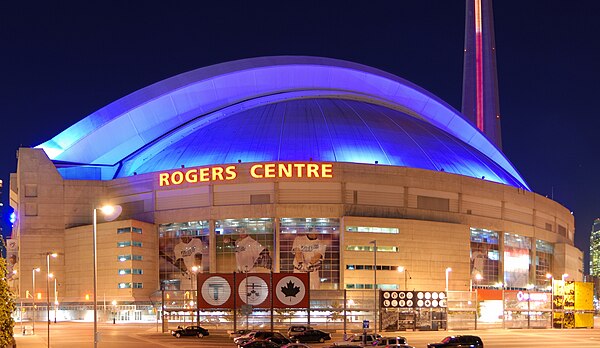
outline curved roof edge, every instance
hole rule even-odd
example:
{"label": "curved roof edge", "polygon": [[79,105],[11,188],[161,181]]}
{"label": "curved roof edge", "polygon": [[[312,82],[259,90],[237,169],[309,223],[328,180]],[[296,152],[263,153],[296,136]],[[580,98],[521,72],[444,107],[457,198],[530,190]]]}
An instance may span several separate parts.
{"label": "curved roof edge", "polygon": [[503,153],[456,110],[440,99],[419,86],[392,74],[367,66],[337,59],[301,56],[278,56],[245,59],[213,65],[177,75],[136,91],[98,110],[46,142],[36,147],[45,151],[52,160],[95,164],[114,165],[132,153],[161,137],[165,133],[171,131],[192,120],[217,110],[249,99],[293,91],[330,90],[354,93],[359,98],[366,96],[389,105],[395,105],[421,118],[479,150],[513,176],[529,191],[527,184]]}

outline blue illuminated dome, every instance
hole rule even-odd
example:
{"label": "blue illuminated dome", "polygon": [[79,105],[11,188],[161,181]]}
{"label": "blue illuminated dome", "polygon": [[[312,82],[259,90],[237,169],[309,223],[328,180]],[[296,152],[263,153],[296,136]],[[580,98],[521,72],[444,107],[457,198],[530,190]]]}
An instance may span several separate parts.
{"label": "blue illuminated dome", "polygon": [[395,76],[372,68],[344,61],[310,57],[267,57],[230,62],[188,72],[144,88],[97,111],[40,146],[56,164],[63,177],[70,179],[109,179],[178,168],[243,162],[284,161],[316,161],[362,163],[420,168],[469,176],[528,189],[526,184],[506,157],[480,132],[455,110],[435,96],[413,84]]}

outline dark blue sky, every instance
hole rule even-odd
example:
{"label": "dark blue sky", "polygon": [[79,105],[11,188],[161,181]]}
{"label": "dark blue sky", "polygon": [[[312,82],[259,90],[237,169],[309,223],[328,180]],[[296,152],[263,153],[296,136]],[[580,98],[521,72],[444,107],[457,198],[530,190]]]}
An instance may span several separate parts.
{"label": "dark blue sky", "polygon": [[[47,140],[99,108],[140,88],[182,72],[213,64],[242,58],[271,55],[313,55],[348,60],[379,68],[418,84],[460,110],[464,29],[464,1],[460,0],[360,1],[219,1],[209,5],[202,1],[105,1],[94,4],[87,2],[5,2],[0,5],[1,78],[0,89],[0,178],[8,184],[9,173],[16,171],[15,153],[19,146],[35,146]],[[600,94],[600,20],[600,2],[592,0],[569,2],[556,0],[536,1],[513,1],[494,2],[497,54],[504,151],[536,193],[550,196],[574,212],[576,220],[576,245],[587,252],[593,219],[600,216],[600,147],[597,142],[600,114],[595,106]],[[7,205],[7,191],[1,199]]]}

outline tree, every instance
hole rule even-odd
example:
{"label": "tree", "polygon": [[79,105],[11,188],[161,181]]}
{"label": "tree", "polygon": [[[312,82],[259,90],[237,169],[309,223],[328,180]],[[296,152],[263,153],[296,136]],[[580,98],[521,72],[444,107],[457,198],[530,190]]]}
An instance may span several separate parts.
{"label": "tree", "polygon": [[13,339],[13,334],[14,320],[12,315],[16,309],[13,295],[8,286],[7,275],[7,270],[6,259],[0,257],[0,347],[6,347],[11,346]]}

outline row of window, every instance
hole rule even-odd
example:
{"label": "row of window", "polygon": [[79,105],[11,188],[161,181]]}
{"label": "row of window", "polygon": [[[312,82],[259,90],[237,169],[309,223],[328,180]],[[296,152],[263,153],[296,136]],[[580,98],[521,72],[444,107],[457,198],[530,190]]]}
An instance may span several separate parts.
{"label": "row of window", "polygon": [[117,259],[121,262],[132,260],[135,261],[142,261],[143,258],[142,255],[135,255],[130,254],[126,255],[118,255]]}
{"label": "row of window", "polygon": [[[373,246],[361,245],[350,245],[346,246],[346,251],[364,251],[371,252],[375,251]],[[377,246],[377,252],[398,252],[399,248],[395,246]]]}
{"label": "row of window", "polygon": [[[370,284],[346,284],[345,288],[348,289],[372,289],[374,288],[372,283]],[[398,285],[396,284],[377,284],[377,288],[383,290],[398,290]]]}
{"label": "row of window", "polygon": [[142,247],[142,242],[140,241],[123,241],[121,242],[117,242],[117,247],[121,248],[124,247],[132,247],[130,246],[138,247]]}
{"label": "row of window", "polygon": [[142,234],[142,230],[141,228],[133,227],[126,227],[122,228],[118,228],[117,230],[117,234],[130,233],[135,233]]}
{"label": "row of window", "polygon": [[126,275],[130,274],[137,275],[141,275],[143,274],[143,270],[141,269],[119,269],[118,274],[121,275]]}
{"label": "row of window", "polygon": [[[349,264],[345,266],[347,270],[372,270],[374,269],[373,265],[353,265]],[[381,265],[377,265],[377,270],[394,270],[392,271],[398,270],[399,266]]]}
{"label": "row of window", "polygon": [[138,289],[142,289],[143,287],[143,283],[131,282],[123,282],[118,284],[118,288],[120,289],[133,288]]}

